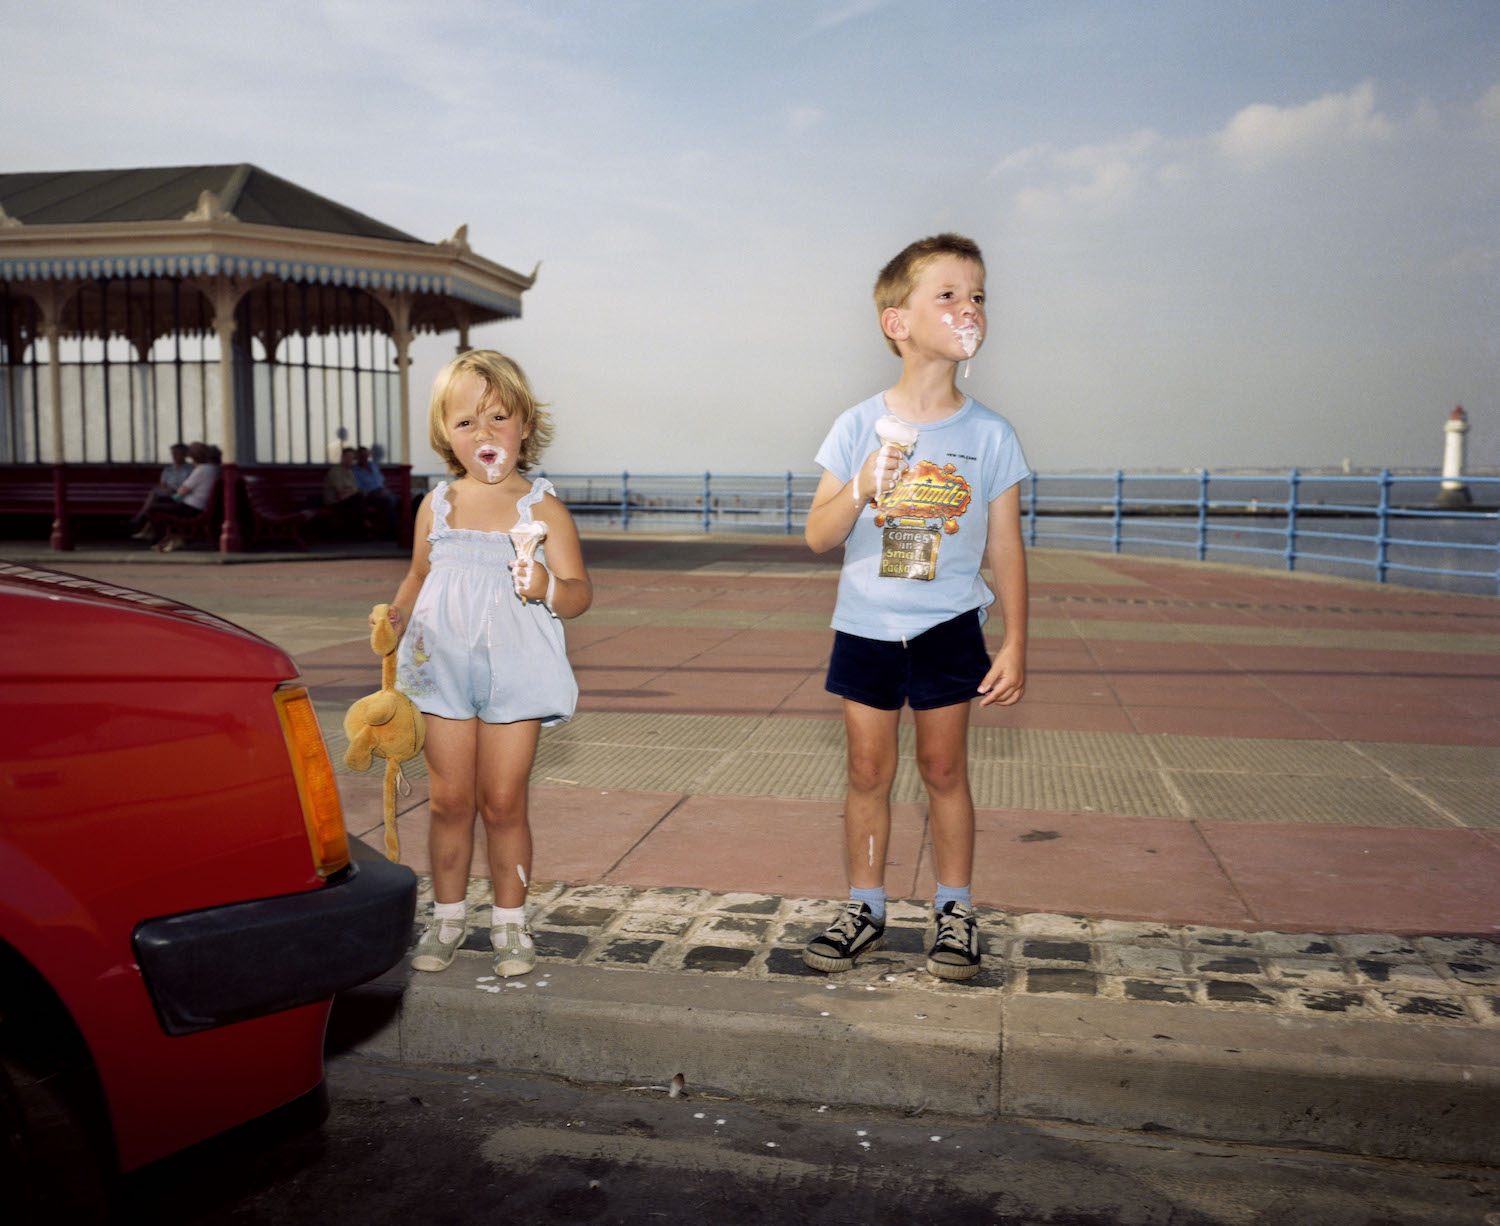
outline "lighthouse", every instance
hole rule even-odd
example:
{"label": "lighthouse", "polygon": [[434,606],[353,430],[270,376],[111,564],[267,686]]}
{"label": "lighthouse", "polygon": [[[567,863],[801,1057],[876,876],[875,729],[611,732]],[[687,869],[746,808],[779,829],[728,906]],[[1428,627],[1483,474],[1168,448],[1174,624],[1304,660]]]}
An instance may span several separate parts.
{"label": "lighthouse", "polygon": [[1442,480],[1437,500],[1439,507],[1456,507],[1469,505],[1471,501],[1469,491],[1463,480],[1464,466],[1464,436],[1469,428],[1466,413],[1459,405],[1453,410],[1445,424],[1445,441]]}

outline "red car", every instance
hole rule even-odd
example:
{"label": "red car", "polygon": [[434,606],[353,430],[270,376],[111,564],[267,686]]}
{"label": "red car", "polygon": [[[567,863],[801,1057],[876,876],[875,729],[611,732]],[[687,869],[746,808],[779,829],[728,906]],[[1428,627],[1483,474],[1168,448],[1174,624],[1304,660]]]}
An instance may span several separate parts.
{"label": "red car", "polygon": [[323,1035],[333,993],[381,973],[401,959],[409,942],[415,901],[413,873],[377,857],[352,862],[334,775],[308,695],[286,653],[229,622],[167,599],[53,571],[0,563],[0,1181],[10,1212],[29,1195],[38,1214],[86,1205],[112,1178],[316,1091],[323,1081]]}

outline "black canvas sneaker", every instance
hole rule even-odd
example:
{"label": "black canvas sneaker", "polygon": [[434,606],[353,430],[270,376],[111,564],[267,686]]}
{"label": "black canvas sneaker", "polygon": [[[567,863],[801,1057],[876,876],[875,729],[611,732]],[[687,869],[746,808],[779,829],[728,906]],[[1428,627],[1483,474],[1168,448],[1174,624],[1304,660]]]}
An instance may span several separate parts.
{"label": "black canvas sneaker", "polygon": [[843,916],[825,932],[811,941],[803,951],[803,961],[810,968],[825,972],[838,972],[850,970],[861,954],[879,947],[883,943],[884,926],[876,922],[868,903],[849,901]]}
{"label": "black canvas sneaker", "polygon": [[937,915],[937,935],[927,959],[926,968],[931,975],[947,980],[966,980],[979,973],[981,960],[979,935],[976,917],[972,907],[950,900]]}

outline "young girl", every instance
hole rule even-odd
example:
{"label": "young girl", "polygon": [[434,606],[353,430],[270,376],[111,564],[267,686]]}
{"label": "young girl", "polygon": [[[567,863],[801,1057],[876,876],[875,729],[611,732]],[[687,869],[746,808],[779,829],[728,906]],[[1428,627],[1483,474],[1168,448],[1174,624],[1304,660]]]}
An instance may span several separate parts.
{"label": "young girl", "polygon": [[496,975],[511,976],[530,972],[536,959],[524,909],[532,858],[527,786],[541,727],[571,719],[578,691],[566,656],[561,619],[582,615],[593,597],[574,522],[546,480],[524,477],[551,438],[552,427],[517,364],[495,351],[474,350],[453,359],[435,379],[429,414],[431,444],[456,479],[442,482],[423,500],[416,522],[412,563],[392,602],[390,617],[398,632],[397,685],[426,716],[425,756],[430,778],[430,850],[435,902],[433,919],[420,939],[412,964],[419,971],[440,971],[450,964],[467,931],[466,894],[473,852],[475,811],[484,820],[494,900],[491,935]]}

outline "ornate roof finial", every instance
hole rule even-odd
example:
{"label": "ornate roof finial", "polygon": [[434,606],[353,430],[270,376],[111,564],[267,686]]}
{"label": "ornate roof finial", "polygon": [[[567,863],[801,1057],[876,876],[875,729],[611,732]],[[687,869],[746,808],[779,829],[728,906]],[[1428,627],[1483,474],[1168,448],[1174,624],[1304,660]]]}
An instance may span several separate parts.
{"label": "ornate roof finial", "polygon": [[468,227],[466,222],[458,226],[452,235],[440,245],[454,246],[463,251],[471,250],[468,241]]}
{"label": "ornate roof finial", "polygon": [[3,204],[0,204],[0,229],[19,228],[24,224],[19,219],[11,217],[4,208]]}
{"label": "ornate roof finial", "polygon": [[234,214],[222,208],[218,195],[211,190],[205,189],[200,193],[196,207],[181,218],[185,222],[197,222],[238,221]]}

